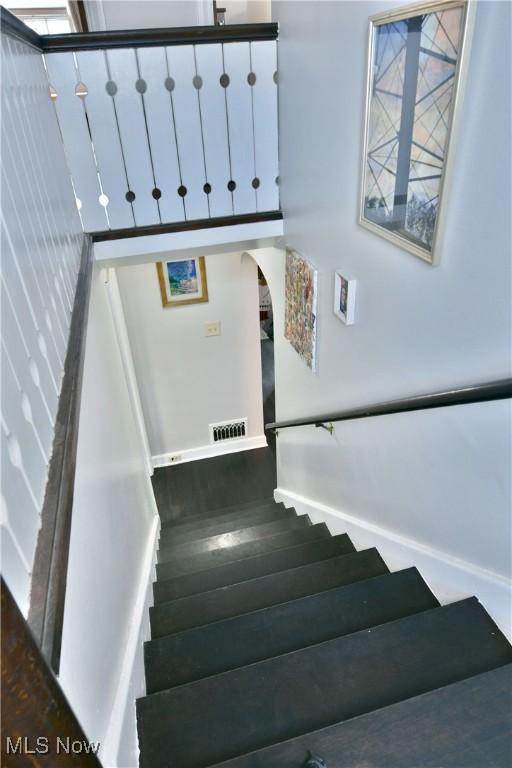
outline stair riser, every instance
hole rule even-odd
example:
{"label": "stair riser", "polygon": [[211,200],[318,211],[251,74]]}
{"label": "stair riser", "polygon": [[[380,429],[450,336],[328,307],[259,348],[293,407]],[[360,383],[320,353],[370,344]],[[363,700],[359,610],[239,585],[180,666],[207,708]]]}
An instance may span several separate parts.
{"label": "stair riser", "polygon": [[267,576],[244,583],[156,606],[150,609],[150,618],[152,638],[160,637],[267,607],[365,579],[384,574],[388,570],[377,551],[373,549],[349,554],[305,566],[280,573]]}
{"label": "stair riser", "polygon": [[154,602],[157,604],[245,581],[336,556],[353,552],[354,548],[348,536],[344,534],[329,538],[322,538],[317,541],[295,546],[221,566],[202,572],[153,583]]}
{"label": "stair riser", "polygon": [[169,764],[169,754],[173,755],[173,768],[200,768],[250,752],[397,702],[512,662],[512,649],[475,599],[418,614],[300,651],[146,697],[138,701],[138,713],[142,768],[160,768]]}
{"label": "stair riser", "polygon": [[175,558],[172,562],[157,564],[156,569],[158,581],[200,571],[204,571],[210,568],[262,554],[281,549],[297,544],[315,540],[329,538],[330,534],[324,523],[257,540],[229,549],[219,550],[188,558]]}
{"label": "stair riser", "polygon": [[146,643],[145,652],[147,692],[151,693],[169,688],[328,640],[421,611],[436,607],[438,603],[415,569],[411,569],[374,578],[210,625]]}

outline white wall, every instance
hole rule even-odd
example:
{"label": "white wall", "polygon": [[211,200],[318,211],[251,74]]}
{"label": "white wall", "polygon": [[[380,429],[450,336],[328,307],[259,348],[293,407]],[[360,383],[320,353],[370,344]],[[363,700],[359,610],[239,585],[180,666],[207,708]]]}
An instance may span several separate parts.
{"label": "white wall", "polygon": [[[208,25],[213,23],[213,4],[211,0],[100,0],[85,0],[90,30],[122,29]],[[226,23],[231,24],[270,22],[270,0],[226,0],[217,5],[226,8]]]}
{"label": "white wall", "polygon": [[147,612],[157,530],[156,508],[146,464],[143,444],[134,419],[124,368],[113,325],[106,279],[107,272],[96,267],[93,276],[81,406],[75,490],[63,632],[60,682],[89,739],[102,741],[102,761],[105,766],[128,768],[137,765],[135,698],[145,692],[142,658],[142,641],[148,636],[148,616]]}
{"label": "white wall", "polygon": [[[155,263],[119,268],[117,273],[151,452],[156,463],[166,463],[169,454],[180,453],[184,458],[197,457],[198,449],[209,448],[209,423],[248,417],[248,435],[255,447],[263,440],[262,404],[257,269],[252,259],[239,253],[208,255],[206,261],[209,302],[171,308],[162,308]],[[204,337],[204,323],[208,321],[221,321],[221,336]]]}
{"label": "white wall", "polygon": [[90,30],[117,30],[168,27],[207,25],[213,23],[213,4],[208,0],[85,0],[85,4]]}
{"label": "white wall", "polygon": [[[318,375],[312,374],[283,339],[276,334],[276,401],[278,418],[297,417],[510,375],[510,179],[504,169],[510,167],[510,4],[489,2],[479,4],[460,134],[455,143],[453,189],[447,200],[447,230],[441,246],[441,266],[432,268],[357,225],[368,16],[383,8],[379,2],[282,2],[273,5],[280,28],[280,145],[281,197],[285,215],[285,240],[315,264],[319,271],[318,335]],[[363,544],[369,538],[383,546],[393,565],[420,560],[419,546],[428,550],[422,556],[423,571],[445,599],[475,590],[504,627],[511,619],[504,591],[505,578],[510,575],[511,544],[510,403],[502,402],[338,424],[335,437],[314,428],[283,431],[278,438],[278,483],[290,503],[316,504],[318,512],[332,524],[332,509],[345,529],[353,518]],[[356,324],[348,328],[332,313],[333,273],[336,268],[358,281]],[[255,253],[268,278],[275,303],[283,284],[284,255]]]}
{"label": "white wall", "polygon": [[2,453],[1,554],[3,575],[22,612],[28,614],[31,573],[54,434],[54,428],[82,243],[81,226],[68,173],[53,105],[48,96],[48,86],[41,55],[28,46],[2,35],[2,195],[1,369]]}
{"label": "white wall", "polygon": [[271,0],[223,0],[217,3],[218,6],[226,8],[225,20],[227,24],[262,23],[271,21]]}

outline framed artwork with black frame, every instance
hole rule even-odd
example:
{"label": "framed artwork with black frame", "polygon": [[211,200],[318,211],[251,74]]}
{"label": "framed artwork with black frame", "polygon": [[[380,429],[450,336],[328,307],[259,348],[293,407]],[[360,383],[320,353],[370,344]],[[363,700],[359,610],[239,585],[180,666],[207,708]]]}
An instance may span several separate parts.
{"label": "framed artwork with black frame", "polygon": [[359,223],[431,264],[436,263],[438,242],[443,221],[442,197],[446,195],[450,144],[453,139],[456,115],[460,110],[461,83],[466,67],[474,13],[473,3],[462,0],[445,0],[406,7],[370,17],[365,131]]}

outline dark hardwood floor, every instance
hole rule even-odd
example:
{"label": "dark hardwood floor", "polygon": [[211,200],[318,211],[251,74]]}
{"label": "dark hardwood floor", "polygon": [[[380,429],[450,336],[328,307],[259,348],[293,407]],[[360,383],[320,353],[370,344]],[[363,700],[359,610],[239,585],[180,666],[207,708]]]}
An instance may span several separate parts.
{"label": "dark hardwood floor", "polygon": [[189,462],[173,466],[156,469],[153,476],[153,487],[161,519],[163,523],[192,515],[238,504],[244,504],[270,498],[277,484],[275,453],[272,447],[239,452],[203,460]]}
{"label": "dark hardwood floor", "polygon": [[[247,451],[156,469],[153,478],[153,487],[161,519],[165,522],[237,504],[244,504],[272,497],[277,484],[275,450],[275,434],[267,433],[268,448]],[[263,403],[263,416],[264,424],[275,420],[274,361],[274,345],[272,339],[264,339],[261,343]]]}

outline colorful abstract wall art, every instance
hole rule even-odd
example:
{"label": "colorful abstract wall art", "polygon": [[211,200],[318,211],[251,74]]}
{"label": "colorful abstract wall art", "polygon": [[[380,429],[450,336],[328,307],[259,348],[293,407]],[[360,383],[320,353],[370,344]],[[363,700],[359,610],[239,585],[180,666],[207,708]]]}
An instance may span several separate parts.
{"label": "colorful abstract wall art", "polygon": [[285,294],[285,337],[311,370],[315,372],[317,367],[316,350],[317,312],[317,271],[311,264],[296,252],[288,249],[286,257]]}

